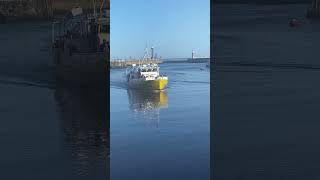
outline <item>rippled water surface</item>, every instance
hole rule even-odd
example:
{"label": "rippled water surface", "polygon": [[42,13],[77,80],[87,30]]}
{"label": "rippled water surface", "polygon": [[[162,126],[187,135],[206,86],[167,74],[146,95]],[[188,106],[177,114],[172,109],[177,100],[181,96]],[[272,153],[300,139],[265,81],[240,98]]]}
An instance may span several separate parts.
{"label": "rippled water surface", "polygon": [[[248,180],[265,179],[319,179],[320,151],[319,114],[320,101],[319,70],[320,64],[318,51],[320,39],[320,21],[304,19],[308,5],[284,5],[222,5],[216,6],[215,27],[215,51],[216,59],[213,74],[213,84],[214,114],[212,144],[214,148],[214,167],[213,179],[218,180],[225,180],[244,179]],[[289,28],[289,20],[293,17],[297,18],[302,25],[297,28]]]}
{"label": "rippled water surface", "polygon": [[124,76],[125,70],[111,70],[111,123],[111,131],[110,135],[111,141],[111,179],[115,180],[120,179],[138,179],[142,180],[157,179],[183,179],[188,180],[209,179],[210,145],[210,83],[209,79],[210,75],[209,69],[203,64],[179,63],[165,63],[160,66],[160,72],[169,76],[169,85],[167,90],[163,91],[149,91],[145,92],[127,89]]}
{"label": "rippled water surface", "polygon": [[51,37],[51,24],[44,22],[27,22],[23,23],[11,23],[0,26],[0,126],[0,140],[1,144],[0,155],[0,179],[10,179],[14,180],[25,179],[45,179],[49,180],[66,179],[108,179],[109,169],[108,155],[109,151],[109,138],[108,123],[106,119],[105,109],[101,109],[104,103],[100,96],[93,92],[78,89],[62,87],[55,80],[53,60],[49,44]]}

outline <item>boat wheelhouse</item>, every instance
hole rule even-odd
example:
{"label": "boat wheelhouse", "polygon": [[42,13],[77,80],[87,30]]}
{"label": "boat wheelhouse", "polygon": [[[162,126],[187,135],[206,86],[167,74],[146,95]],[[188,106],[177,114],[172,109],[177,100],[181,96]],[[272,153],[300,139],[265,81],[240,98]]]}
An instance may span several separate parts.
{"label": "boat wheelhouse", "polygon": [[139,89],[143,89],[162,90],[166,88],[168,83],[168,77],[160,74],[160,67],[155,63],[151,63],[149,64],[143,63],[147,59],[145,55],[143,61],[142,59],[142,63],[139,63],[138,65],[134,64],[129,68],[128,68],[126,72],[126,76],[129,88]]}

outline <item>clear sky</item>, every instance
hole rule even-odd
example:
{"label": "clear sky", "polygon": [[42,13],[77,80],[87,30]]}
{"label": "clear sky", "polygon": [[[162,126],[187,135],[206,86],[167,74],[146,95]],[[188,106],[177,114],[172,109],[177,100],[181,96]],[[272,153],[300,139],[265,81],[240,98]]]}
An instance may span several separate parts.
{"label": "clear sky", "polygon": [[146,45],[149,47],[154,46],[156,53],[164,58],[180,58],[191,57],[192,50],[194,49],[198,56],[210,56],[210,0],[111,0],[110,11],[110,33],[111,58],[118,58],[139,57],[143,56]]}

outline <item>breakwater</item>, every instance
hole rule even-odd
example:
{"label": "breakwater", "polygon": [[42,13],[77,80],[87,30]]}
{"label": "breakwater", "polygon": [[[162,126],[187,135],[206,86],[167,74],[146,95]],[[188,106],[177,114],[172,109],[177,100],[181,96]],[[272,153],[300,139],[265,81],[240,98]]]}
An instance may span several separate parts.
{"label": "breakwater", "polygon": [[[134,64],[138,64],[142,62],[142,60],[111,60],[110,63],[110,68],[125,68]],[[159,64],[163,63],[163,60],[157,59],[155,60],[144,60],[144,63],[150,64],[154,63]]]}
{"label": "breakwater", "polygon": [[[179,59],[161,60],[150,60],[144,61],[144,63],[149,64],[154,63],[158,64],[169,63],[208,63],[211,61],[210,58],[204,58],[200,60],[184,59]],[[110,68],[114,69],[117,68],[125,68],[130,66],[133,64],[138,64],[142,62],[138,60],[111,60],[110,63]]]}

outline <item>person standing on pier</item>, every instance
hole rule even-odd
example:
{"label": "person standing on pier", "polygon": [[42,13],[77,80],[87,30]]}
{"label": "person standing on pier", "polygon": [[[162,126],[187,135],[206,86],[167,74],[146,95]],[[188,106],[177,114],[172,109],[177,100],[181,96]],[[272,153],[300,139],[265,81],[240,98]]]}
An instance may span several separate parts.
{"label": "person standing on pier", "polygon": [[108,40],[107,43],[106,49],[107,48],[106,50],[109,55],[110,51],[110,44]]}
{"label": "person standing on pier", "polygon": [[100,51],[104,51],[105,52],[106,51],[107,43],[105,39],[103,39],[103,43],[101,44],[100,45]]}

